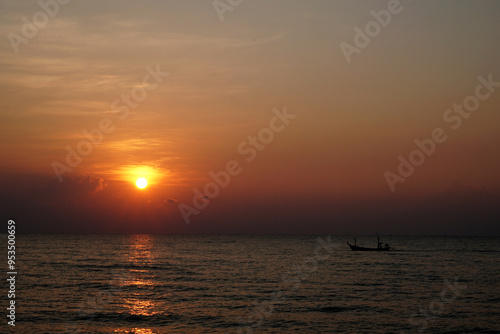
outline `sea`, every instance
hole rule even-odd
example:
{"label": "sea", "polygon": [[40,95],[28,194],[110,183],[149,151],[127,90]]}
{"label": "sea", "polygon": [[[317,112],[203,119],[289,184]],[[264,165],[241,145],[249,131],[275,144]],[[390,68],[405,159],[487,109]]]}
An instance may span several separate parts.
{"label": "sea", "polygon": [[[133,333],[142,334],[165,333],[443,333],[500,333],[500,237],[425,237],[381,236],[381,242],[389,244],[395,250],[388,252],[352,252],[346,242],[354,243],[352,236],[144,235],[112,234],[62,235],[16,235],[15,326],[8,324],[8,282],[4,281],[2,299],[3,318],[0,333]],[[376,236],[356,236],[358,246],[376,247]],[[6,238],[4,234],[1,243],[7,258]],[[4,270],[7,277],[7,265],[5,260]]]}

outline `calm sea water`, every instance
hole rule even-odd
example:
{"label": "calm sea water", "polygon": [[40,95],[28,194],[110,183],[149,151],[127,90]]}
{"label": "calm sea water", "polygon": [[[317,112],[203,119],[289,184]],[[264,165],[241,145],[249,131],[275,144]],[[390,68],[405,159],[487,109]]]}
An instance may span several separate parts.
{"label": "calm sea water", "polygon": [[[383,241],[396,248],[394,252],[351,252],[345,242],[349,237],[322,237],[325,243],[319,243],[316,236],[174,236],[152,235],[19,235],[17,242],[17,315],[15,328],[8,325],[4,314],[1,332],[12,333],[322,333],[500,333],[500,238],[410,237],[383,237]],[[375,237],[357,237],[358,245],[373,246],[377,242]],[[8,300],[5,295],[2,303],[4,311]],[[4,237],[1,248],[6,250]]]}

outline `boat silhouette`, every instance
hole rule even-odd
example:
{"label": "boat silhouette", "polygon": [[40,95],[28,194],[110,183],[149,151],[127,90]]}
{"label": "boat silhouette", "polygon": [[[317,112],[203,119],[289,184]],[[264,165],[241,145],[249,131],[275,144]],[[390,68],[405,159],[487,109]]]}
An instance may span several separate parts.
{"label": "boat silhouette", "polygon": [[380,239],[378,233],[377,234],[377,246],[376,248],[366,247],[357,246],[356,243],[356,238],[354,238],[354,245],[351,245],[347,240],[347,243],[351,249],[351,250],[356,251],[389,251],[393,249],[386,243],[383,245],[380,241]]}

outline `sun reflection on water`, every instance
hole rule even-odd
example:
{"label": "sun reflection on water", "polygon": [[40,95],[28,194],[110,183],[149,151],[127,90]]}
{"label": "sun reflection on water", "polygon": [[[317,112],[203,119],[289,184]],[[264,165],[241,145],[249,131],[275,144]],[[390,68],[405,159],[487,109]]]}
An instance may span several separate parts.
{"label": "sun reflection on water", "polygon": [[134,334],[155,334],[159,332],[154,332],[153,330],[145,328],[134,328],[132,329],[128,329],[125,331],[122,329],[114,329],[115,333],[119,333]]}
{"label": "sun reflection on water", "polygon": [[154,256],[151,251],[153,247],[153,243],[152,236],[148,235],[130,235],[131,241],[131,251],[128,260],[133,264],[137,266],[151,265],[154,261]]}
{"label": "sun reflection on water", "polygon": [[154,266],[155,262],[155,258],[152,250],[154,245],[152,236],[146,235],[131,235],[130,251],[127,260],[137,268],[131,270],[133,279],[128,284],[139,289],[139,291],[133,290],[134,292],[128,295],[123,301],[123,305],[131,315],[150,316],[160,313],[158,310],[160,306],[153,302],[154,298],[147,296],[152,293],[151,289],[144,289],[142,288],[153,287],[158,284],[150,273],[150,267]]}
{"label": "sun reflection on water", "polygon": [[152,316],[161,313],[157,311],[157,305],[150,300],[139,299],[135,298],[125,299],[125,306],[128,310],[130,314],[134,315],[147,316]]}
{"label": "sun reflection on water", "polygon": [[163,288],[165,284],[164,280],[168,277],[168,270],[163,268],[165,256],[162,252],[162,247],[154,236],[148,235],[130,235],[128,238],[128,249],[124,254],[122,259],[127,265],[127,279],[122,281],[122,288],[119,301],[117,307],[122,308],[120,312],[122,316],[133,321],[139,322],[144,327],[140,328],[112,328],[115,333],[160,334],[167,333],[154,327],[151,328],[143,328],[150,324],[155,324],[162,319],[166,318],[175,317],[176,311],[171,304],[166,302],[168,294]]}

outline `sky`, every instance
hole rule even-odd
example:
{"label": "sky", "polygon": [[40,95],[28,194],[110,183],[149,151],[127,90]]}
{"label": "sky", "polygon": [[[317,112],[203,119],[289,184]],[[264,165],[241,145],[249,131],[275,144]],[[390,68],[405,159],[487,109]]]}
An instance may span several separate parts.
{"label": "sky", "polygon": [[[309,1],[287,0],[265,1],[79,1],[12,1],[0,0],[0,185],[1,220],[14,219],[20,233],[144,233],[359,234],[500,235],[500,113],[500,38],[499,3],[495,1]],[[140,190],[134,183],[139,176],[147,179],[149,186]]]}

